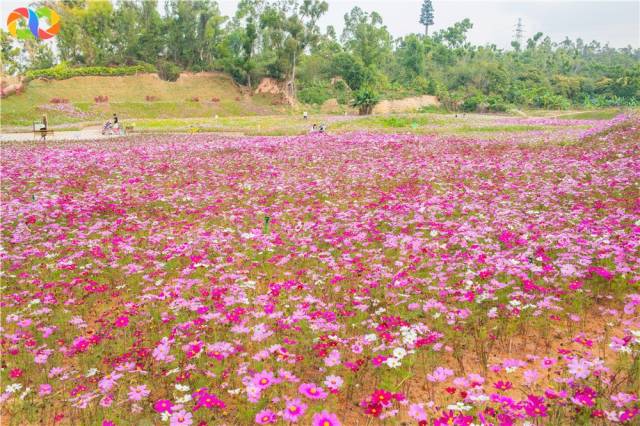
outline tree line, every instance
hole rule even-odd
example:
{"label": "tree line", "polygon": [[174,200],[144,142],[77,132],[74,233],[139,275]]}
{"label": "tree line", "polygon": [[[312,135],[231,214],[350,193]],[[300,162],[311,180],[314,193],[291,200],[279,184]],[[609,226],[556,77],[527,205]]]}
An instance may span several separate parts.
{"label": "tree line", "polygon": [[50,44],[33,40],[16,43],[4,30],[0,35],[3,72],[11,74],[51,67],[60,63],[70,66],[107,66],[152,64],[163,78],[174,81],[181,71],[224,71],[240,84],[254,86],[265,76],[285,82],[293,96],[306,103],[318,104],[335,97],[339,103],[358,102],[365,105],[381,97],[390,98],[421,94],[437,95],[446,107],[473,110],[503,111],[510,105],[545,108],[564,108],[574,105],[637,105],[640,99],[640,49],[611,47],[595,41],[588,43],[580,39],[555,42],[540,32],[521,42],[514,40],[510,49],[500,49],[495,45],[473,45],[466,36],[473,25],[467,18],[429,35],[428,28],[434,23],[434,11],[430,1],[426,0],[420,10],[416,10],[416,20],[425,25],[425,34],[411,34],[398,38],[392,37],[379,13],[355,7],[344,16],[344,29],[340,35],[331,25],[322,30],[317,22],[330,8],[325,0],[240,0],[234,16],[223,16],[217,3],[211,0],[167,0],[162,14],[156,0],[121,0],[116,3],[105,1],[64,0],[56,2],[40,2],[56,9],[64,22],[53,49]]}

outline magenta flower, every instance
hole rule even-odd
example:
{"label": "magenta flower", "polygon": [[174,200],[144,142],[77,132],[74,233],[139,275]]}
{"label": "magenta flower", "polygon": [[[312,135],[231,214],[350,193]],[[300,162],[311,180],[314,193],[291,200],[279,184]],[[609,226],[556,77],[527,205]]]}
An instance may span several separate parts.
{"label": "magenta flower", "polygon": [[508,381],[504,381],[500,380],[494,383],[494,387],[499,390],[504,391],[512,389],[512,383]]}
{"label": "magenta flower", "polygon": [[170,412],[172,407],[173,407],[173,403],[169,400],[163,399],[159,400],[157,400],[153,405],[153,407],[155,411],[160,413],[168,411]]}
{"label": "magenta flower", "polygon": [[338,418],[335,414],[327,412],[328,411],[324,411],[315,414],[312,419],[312,426],[342,426]]}
{"label": "magenta flower", "polygon": [[527,403],[525,405],[525,411],[529,417],[547,417],[547,408],[544,402],[544,398],[538,397],[533,395],[529,395]]}
{"label": "magenta flower", "polygon": [[257,413],[255,417],[255,422],[258,424],[268,424],[275,423],[277,420],[277,415],[272,411],[268,409],[266,409]]}
{"label": "magenta flower", "polygon": [[252,382],[255,386],[262,390],[266,389],[272,385],[276,381],[275,377],[273,373],[266,371],[258,373],[253,377]]}
{"label": "magenta flower", "polygon": [[304,403],[299,399],[286,400],[285,407],[282,412],[282,416],[285,421],[292,422],[297,422],[300,417],[304,415],[307,409],[307,404]]}
{"label": "magenta flower", "polygon": [[299,386],[299,393],[311,399],[325,399],[328,395],[328,393],[318,386],[312,383],[304,383]]}
{"label": "magenta flower", "polygon": [[114,325],[119,328],[121,328],[126,327],[129,323],[129,318],[130,317],[122,315],[124,316],[120,316],[115,320]]}

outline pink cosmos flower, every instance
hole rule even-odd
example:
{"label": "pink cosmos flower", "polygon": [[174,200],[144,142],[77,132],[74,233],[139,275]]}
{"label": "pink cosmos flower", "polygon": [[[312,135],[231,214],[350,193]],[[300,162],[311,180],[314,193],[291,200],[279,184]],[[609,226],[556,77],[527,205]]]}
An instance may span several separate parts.
{"label": "pink cosmos flower", "polygon": [[39,387],[39,396],[43,396],[46,395],[51,394],[52,390],[52,386],[49,384],[41,384]]}
{"label": "pink cosmos flower", "polygon": [[340,360],[341,356],[340,352],[337,350],[332,350],[330,353],[324,360],[325,365],[329,366],[330,367],[340,364]]}
{"label": "pink cosmos flower", "polygon": [[312,419],[312,426],[342,426],[338,418],[335,414],[327,412],[328,411],[324,411],[315,414]]}
{"label": "pink cosmos flower", "polygon": [[113,395],[111,394],[107,394],[100,400],[99,405],[102,407],[106,408],[111,406],[113,402]]}
{"label": "pink cosmos flower", "polygon": [[424,409],[422,404],[411,404],[409,408],[409,413],[408,411],[409,416],[419,422],[422,422],[427,420],[427,415],[425,409]]}
{"label": "pink cosmos flower", "polygon": [[536,370],[529,369],[524,371],[523,376],[525,383],[525,384],[530,385],[538,381],[538,380],[540,376],[537,370]]}
{"label": "pink cosmos flower", "polygon": [[302,400],[295,398],[297,399],[287,400],[285,406],[285,407],[282,411],[282,416],[285,421],[290,422],[297,422],[300,417],[304,415],[307,409],[307,404],[300,401]]}
{"label": "pink cosmos flower", "polygon": [[185,410],[180,410],[180,411],[173,413],[170,418],[170,426],[189,426],[193,423],[192,419],[193,415]]}
{"label": "pink cosmos flower", "polygon": [[261,390],[267,389],[274,383],[276,379],[273,373],[267,371],[263,371],[253,376],[252,383]]}
{"label": "pink cosmos flower", "polygon": [[101,379],[98,384],[99,389],[104,393],[108,392],[114,387],[117,382],[117,380],[123,376],[121,373],[113,372],[106,376]]}
{"label": "pink cosmos flower", "polygon": [[575,357],[568,362],[567,365],[570,374],[579,379],[583,379],[587,378],[590,374],[590,370],[591,364],[590,362],[582,358]]}
{"label": "pink cosmos flower", "polygon": [[146,385],[141,385],[139,386],[130,386],[128,396],[129,396],[129,400],[134,401],[139,401],[147,397],[150,393],[150,392]]}
{"label": "pink cosmos flower", "polygon": [[454,374],[452,370],[447,368],[441,367],[437,367],[432,373],[427,375],[427,380],[431,382],[442,382]]}
{"label": "pink cosmos flower", "polygon": [[277,420],[277,415],[272,411],[268,409],[264,409],[256,414],[255,418],[255,422],[258,424],[268,424],[275,423]]}
{"label": "pink cosmos flower", "polygon": [[616,394],[611,396],[611,400],[615,403],[616,407],[621,408],[625,406],[638,400],[638,398],[636,395],[622,392],[620,392]]}
{"label": "pink cosmos flower", "polygon": [[325,386],[326,386],[330,389],[335,391],[339,390],[342,386],[344,382],[344,381],[341,377],[333,375],[331,375],[326,377],[325,381],[323,382]]}
{"label": "pink cosmos flower", "polygon": [[299,386],[299,392],[303,395],[311,399],[325,399],[328,395],[328,393],[318,386],[312,383],[304,383]]}
{"label": "pink cosmos flower", "polygon": [[300,381],[301,380],[288,370],[280,369],[278,372],[279,378],[280,378],[285,381],[292,383],[296,383]]}

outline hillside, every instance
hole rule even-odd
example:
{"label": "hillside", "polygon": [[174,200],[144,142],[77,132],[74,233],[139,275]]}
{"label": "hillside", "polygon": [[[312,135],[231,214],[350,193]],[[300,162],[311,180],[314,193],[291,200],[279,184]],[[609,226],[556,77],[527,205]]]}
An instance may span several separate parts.
{"label": "hillside", "polygon": [[[255,115],[272,114],[286,111],[285,107],[279,104],[278,98],[268,94],[250,95],[246,89],[234,83],[227,75],[219,73],[183,73],[176,82],[163,81],[155,74],[141,74],[128,76],[106,77],[89,76],[72,78],[64,80],[34,80],[28,83],[24,92],[1,100],[0,122],[3,129],[20,126],[30,126],[33,120],[39,120],[45,112],[52,126],[82,122],[105,122],[115,111],[122,119],[141,118],[179,118],[239,115]],[[109,97],[107,102],[96,102],[96,97]]]}

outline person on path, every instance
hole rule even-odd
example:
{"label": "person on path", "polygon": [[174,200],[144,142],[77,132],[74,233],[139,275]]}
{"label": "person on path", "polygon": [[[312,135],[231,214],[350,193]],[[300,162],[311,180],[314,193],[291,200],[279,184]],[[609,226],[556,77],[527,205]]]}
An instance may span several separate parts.
{"label": "person on path", "polygon": [[41,136],[41,140],[42,140],[46,141],[46,137],[48,128],[48,120],[46,115],[45,113],[42,117],[42,124],[40,128]]}

